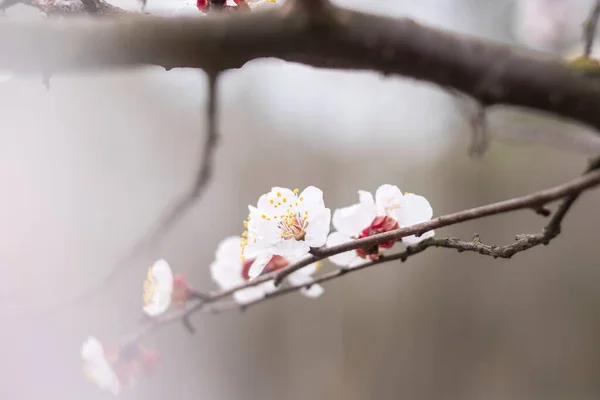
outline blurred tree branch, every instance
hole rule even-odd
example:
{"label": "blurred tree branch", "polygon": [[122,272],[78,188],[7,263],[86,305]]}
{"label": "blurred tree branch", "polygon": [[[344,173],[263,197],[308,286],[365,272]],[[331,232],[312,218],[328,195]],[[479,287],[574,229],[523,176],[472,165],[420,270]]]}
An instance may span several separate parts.
{"label": "blurred tree branch", "polygon": [[112,18],[86,18],[74,17],[64,21],[51,20],[35,23],[4,21],[0,24],[0,68],[22,73],[60,72],[152,64],[167,68],[182,67],[201,68],[212,72],[238,68],[253,59],[271,57],[323,68],[377,71],[386,74],[395,74],[430,82],[468,94],[485,106],[493,104],[506,104],[532,108],[557,114],[600,128],[600,83],[579,74],[560,61],[492,42],[422,26],[411,20],[392,18],[343,9],[323,0],[317,2],[292,0],[277,9],[253,13],[216,13],[203,18],[169,18],[135,15]]}

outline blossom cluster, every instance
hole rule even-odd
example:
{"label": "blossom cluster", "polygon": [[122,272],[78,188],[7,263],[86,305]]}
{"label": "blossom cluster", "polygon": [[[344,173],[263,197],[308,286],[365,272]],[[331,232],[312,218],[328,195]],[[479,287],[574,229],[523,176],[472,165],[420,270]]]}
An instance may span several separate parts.
{"label": "blossom cluster", "polygon": [[[307,257],[313,248],[334,246],[427,221],[432,217],[433,211],[426,198],[412,193],[402,193],[396,185],[384,184],[377,189],[374,195],[366,191],[358,191],[358,203],[337,209],[332,213],[325,205],[322,191],[312,185],[303,190],[275,187],[259,197],[257,204],[248,206],[249,214],[243,224],[246,229],[241,236],[229,236],[222,240],[217,247],[214,260],[210,266],[210,274],[221,290],[239,289],[233,293],[233,300],[241,305],[259,300],[278,290],[272,279],[253,286],[243,286],[261,275],[281,270]],[[86,373],[99,387],[116,395],[125,387],[129,387],[141,376],[151,371],[158,360],[156,353],[139,345],[131,345],[126,349],[105,348],[96,338],[90,337],[84,344],[81,351]],[[175,275],[166,260],[160,258],[150,267],[143,285],[143,311],[149,318],[155,318],[173,308],[185,309],[193,291],[187,284],[183,274]],[[345,268],[353,268],[364,262],[377,259],[399,242],[408,246],[435,235],[433,230],[419,236],[411,235],[397,241],[393,240],[382,242],[368,249],[360,248],[334,255],[329,258],[332,263]],[[319,269],[322,263],[316,262],[292,272],[286,278],[289,285],[299,288],[301,293],[310,298],[320,297],[324,291],[313,276]]]}

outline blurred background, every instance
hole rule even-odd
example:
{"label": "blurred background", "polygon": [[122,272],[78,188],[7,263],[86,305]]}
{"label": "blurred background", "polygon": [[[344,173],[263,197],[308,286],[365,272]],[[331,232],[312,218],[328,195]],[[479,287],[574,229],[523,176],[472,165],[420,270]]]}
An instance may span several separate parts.
{"label": "blurred background", "polygon": [[[273,60],[257,60],[224,75],[220,85],[219,122],[222,135],[216,155],[214,175],[206,195],[156,247],[139,255],[103,291],[81,302],[81,295],[96,287],[154,223],[162,210],[190,186],[199,161],[205,124],[206,78],[201,71],[177,69],[169,72],[153,67],[53,76],[48,91],[38,77],[15,77],[0,85],[0,268],[0,399],[99,399],[111,397],[84,379],[79,352],[82,341],[90,334],[111,345],[140,325],[142,281],[151,262],[163,256],[199,290],[215,289],[208,268],[220,239],[241,232],[248,205],[273,186],[323,188],[326,204],[332,209],[357,202],[357,189],[373,191],[384,182],[427,197],[439,215],[521,195],[561,183],[581,173],[589,157],[600,152],[599,139],[586,128],[532,113],[496,107],[487,114],[492,143],[482,158],[469,158],[470,126],[455,99],[433,85],[378,74],[324,71]],[[600,267],[596,240],[599,193],[591,191],[578,202],[566,220],[562,234],[549,246],[532,249],[507,261],[435,248],[404,263],[388,263],[326,283],[324,296],[315,300],[295,294],[273,300],[241,313],[195,316],[197,335],[191,336],[178,324],[167,326],[146,337],[144,343],[162,352],[162,363],[153,376],[120,396],[126,399],[488,399],[597,399],[600,395]],[[577,53],[581,25],[592,2],[580,0],[390,0],[374,2],[339,0],[340,4],[381,14],[413,18],[425,24],[563,56]],[[515,234],[541,231],[545,219],[525,210],[437,230],[437,235],[470,239],[476,231],[484,242],[501,245],[513,242]],[[15,6],[7,11],[10,19],[36,14]],[[150,0],[149,9],[167,13],[172,4]]]}

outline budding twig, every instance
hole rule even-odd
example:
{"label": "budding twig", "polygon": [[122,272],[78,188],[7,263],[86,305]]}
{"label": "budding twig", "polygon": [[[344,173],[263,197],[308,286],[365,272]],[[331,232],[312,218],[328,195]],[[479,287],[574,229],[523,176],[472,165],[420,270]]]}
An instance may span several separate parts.
{"label": "budding twig", "polygon": [[[474,252],[489,257],[509,259],[516,254],[540,245],[546,245],[559,235],[562,222],[570,209],[582,192],[600,184],[600,157],[591,162],[585,174],[561,185],[524,196],[470,209],[439,217],[427,222],[326,248],[313,249],[311,256],[284,269],[264,275],[244,284],[225,290],[199,296],[200,300],[190,302],[186,310],[178,310],[156,318],[142,326],[138,331],[131,335],[128,340],[137,340],[159,326],[181,320],[190,332],[194,331],[189,318],[198,311],[217,313],[233,310],[244,311],[248,308],[274,298],[298,291],[313,284],[318,284],[332,280],[344,275],[394,260],[406,261],[409,257],[419,254],[431,247],[454,249],[460,252]],[[354,268],[341,268],[317,277],[309,284],[289,286],[268,294],[263,298],[241,305],[228,301],[223,301],[236,292],[272,280],[280,282],[292,272],[319,260],[347,251],[354,250],[361,247],[380,244],[392,239],[397,240],[403,237],[441,227],[488,216],[522,209],[535,208],[559,199],[563,199],[548,223],[540,233],[516,235],[514,243],[501,246],[485,244],[477,233],[471,242],[449,237],[426,239],[396,254],[383,256],[376,260],[367,262]]]}

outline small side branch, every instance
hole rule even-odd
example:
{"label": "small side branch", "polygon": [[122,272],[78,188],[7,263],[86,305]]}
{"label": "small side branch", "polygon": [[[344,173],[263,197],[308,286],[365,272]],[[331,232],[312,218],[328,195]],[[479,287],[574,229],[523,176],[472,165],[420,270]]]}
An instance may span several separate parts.
{"label": "small side branch", "polygon": [[113,268],[105,279],[96,286],[85,293],[81,299],[91,296],[114,280],[123,269],[132,264],[132,260],[142,252],[153,247],[189,210],[194,204],[202,198],[210,181],[213,171],[214,156],[219,137],[218,128],[218,111],[217,107],[218,101],[218,73],[208,73],[208,103],[206,109],[206,119],[207,123],[200,164],[194,183],[191,189],[164,211],[154,226],[131,250],[126,257]]}
{"label": "small side branch", "polygon": [[591,55],[596,34],[597,26],[600,15],[600,0],[595,0],[594,4],[589,16],[584,23],[583,31],[584,51],[584,55],[587,59]]}

